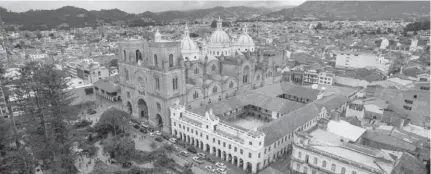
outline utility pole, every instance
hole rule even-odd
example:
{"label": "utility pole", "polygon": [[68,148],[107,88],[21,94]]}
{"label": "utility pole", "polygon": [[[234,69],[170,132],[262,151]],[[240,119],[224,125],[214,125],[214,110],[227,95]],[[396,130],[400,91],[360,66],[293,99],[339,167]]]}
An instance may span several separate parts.
{"label": "utility pole", "polygon": [[[12,49],[11,51],[10,46],[7,42],[8,39],[7,38],[6,32],[4,29],[4,23],[0,15],[0,31],[2,35],[3,39],[3,46],[6,52],[6,57],[9,64],[11,60],[9,56],[8,51],[12,54]],[[8,101],[6,100],[5,99],[7,110],[8,108],[9,115],[12,121],[12,125],[15,139],[16,146],[19,147],[20,145],[18,137],[18,135],[15,120],[13,113],[12,107]],[[4,87],[5,83],[3,82],[1,85],[1,90],[5,89]]]}

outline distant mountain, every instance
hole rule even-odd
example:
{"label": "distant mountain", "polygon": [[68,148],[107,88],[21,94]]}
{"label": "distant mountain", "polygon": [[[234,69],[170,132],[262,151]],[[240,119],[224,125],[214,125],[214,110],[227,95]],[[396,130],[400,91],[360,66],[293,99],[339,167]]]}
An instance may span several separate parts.
{"label": "distant mountain", "polygon": [[295,18],[314,17],[321,20],[377,20],[393,19],[397,18],[410,19],[417,18],[415,19],[430,18],[430,1],[307,1],[296,7],[282,10],[272,13],[261,15],[264,17],[276,17]]}
{"label": "distant mountain", "polygon": [[139,14],[130,14],[118,9],[103,10],[97,11],[88,11],[84,9],[70,6],[66,6],[55,10],[32,10],[20,13],[15,12],[11,12],[6,9],[0,7],[0,15],[7,24],[21,25],[21,30],[38,30],[54,28],[60,26],[79,27],[92,26],[101,21],[108,22],[123,21],[126,23],[138,25],[144,25],[152,21],[155,22],[168,22],[177,19],[198,20],[203,18],[220,17],[224,18],[233,17],[238,17],[240,18],[256,16],[272,12],[270,9],[264,8],[254,8],[241,6],[235,7],[216,7],[208,9],[204,9],[184,11],[172,11],[158,12],[156,13],[147,11]]}

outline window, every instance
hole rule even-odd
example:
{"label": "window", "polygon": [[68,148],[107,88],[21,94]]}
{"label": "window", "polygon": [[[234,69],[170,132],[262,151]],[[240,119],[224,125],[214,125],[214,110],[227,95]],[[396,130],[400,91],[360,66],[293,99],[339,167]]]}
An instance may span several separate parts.
{"label": "window", "polygon": [[199,69],[196,67],[194,71],[195,74],[198,74],[199,73]]}
{"label": "window", "polygon": [[124,69],[125,75],[126,80],[129,80],[129,73],[127,69]]}
{"label": "window", "polygon": [[158,61],[157,56],[158,55],[154,54],[154,66],[158,66]]}
{"label": "window", "polygon": [[250,140],[249,145],[252,145],[252,142]]}
{"label": "window", "polygon": [[127,97],[130,98],[130,92],[127,92]]}
{"label": "window", "polygon": [[173,67],[174,63],[173,60],[173,56],[171,53],[169,56],[169,67]]}
{"label": "window", "polygon": [[193,95],[193,99],[197,99],[199,96],[198,92],[196,90],[195,93]]}
{"label": "window", "polygon": [[316,157],[315,156],[313,162],[316,166],[317,162],[318,162]]}
{"label": "window", "polygon": [[243,154],[243,150],[241,148],[240,150],[240,154]]}
{"label": "window", "polygon": [[175,77],[173,80],[173,90],[178,90],[178,77]]}
{"label": "window", "polygon": [[98,72],[98,76],[101,76],[101,72],[99,70]]}
{"label": "window", "polygon": [[125,50],[123,50],[123,60],[127,60],[126,59],[127,56],[125,55],[127,55]]}
{"label": "window", "polygon": [[218,142],[219,146],[221,144],[219,139]]}
{"label": "window", "polygon": [[259,80],[260,80],[260,75],[258,74],[256,79]]}
{"label": "window", "polygon": [[211,70],[212,68],[212,71],[216,71],[216,67],[213,63]]}
{"label": "window", "polygon": [[237,150],[237,147],[234,147],[234,152],[238,151]]}
{"label": "window", "polygon": [[302,153],[300,152],[298,152],[298,158],[301,159],[302,155]]}
{"label": "window", "polygon": [[159,77],[156,76],[155,79],[156,86],[156,90],[160,90],[160,82]]}
{"label": "window", "polygon": [[231,81],[229,85],[229,88],[233,88],[233,84],[234,85],[232,81]]}
{"label": "window", "polygon": [[252,158],[252,154],[250,152],[249,154],[249,158]]}
{"label": "window", "polygon": [[411,110],[413,108],[409,106],[403,106],[403,108],[407,110]]}
{"label": "window", "polygon": [[158,112],[162,111],[161,110],[161,104],[157,102],[156,103],[156,104]]}
{"label": "window", "polygon": [[331,170],[334,171],[336,170],[336,165],[334,164],[331,165]]}
{"label": "window", "polygon": [[226,147],[226,143],[224,141],[223,143],[223,147]]}
{"label": "window", "polygon": [[142,55],[140,51],[138,50],[136,50],[136,61],[137,63],[140,59],[142,62]]}
{"label": "window", "polygon": [[215,138],[213,138],[213,143],[215,143]]}
{"label": "window", "polygon": [[343,167],[342,166],[341,173],[341,174],[345,174],[346,173],[346,169]]}
{"label": "window", "polygon": [[325,159],[322,163],[322,167],[326,167],[326,162]]}
{"label": "window", "polygon": [[409,104],[413,104],[413,101],[409,100],[405,100],[405,103]]}
{"label": "window", "polygon": [[228,148],[231,149],[231,144],[230,145],[229,143]]}
{"label": "window", "polygon": [[417,95],[414,95],[413,98],[416,99],[417,99]]}
{"label": "window", "polygon": [[214,86],[213,89],[213,93],[217,93],[217,86]]}

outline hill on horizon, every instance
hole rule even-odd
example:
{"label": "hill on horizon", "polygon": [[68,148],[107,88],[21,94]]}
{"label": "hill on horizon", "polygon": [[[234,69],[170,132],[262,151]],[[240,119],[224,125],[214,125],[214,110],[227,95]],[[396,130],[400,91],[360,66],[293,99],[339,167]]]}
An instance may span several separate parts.
{"label": "hill on horizon", "polygon": [[223,18],[260,15],[272,12],[272,9],[262,8],[255,8],[242,6],[232,7],[216,7],[207,9],[203,9],[183,11],[175,11],[153,12],[148,11],[137,14],[131,14],[118,9],[100,10],[93,10],[89,11],[84,9],[71,6],[66,6],[61,8],[52,10],[31,10],[24,12],[11,12],[4,8],[0,7],[0,15],[5,23],[8,25],[19,25],[21,30],[44,30],[66,25],[70,27],[82,27],[93,26],[101,22],[112,23],[116,21],[122,21],[125,23],[140,26],[148,24],[154,25],[155,23],[168,22],[177,19],[198,20],[204,18],[214,18],[219,16]]}
{"label": "hill on horizon", "polygon": [[279,17],[281,16],[288,19],[301,18],[312,16],[320,20],[375,20],[406,19],[429,19],[430,15],[430,1],[307,1],[297,7],[285,9],[275,12],[267,14],[263,14],[264,17]]}

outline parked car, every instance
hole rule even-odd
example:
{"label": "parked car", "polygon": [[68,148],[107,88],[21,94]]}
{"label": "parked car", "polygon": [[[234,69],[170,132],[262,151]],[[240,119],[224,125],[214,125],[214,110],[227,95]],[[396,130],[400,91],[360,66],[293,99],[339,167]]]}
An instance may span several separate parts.
{"label": "parked car", "polygon": [[176,141],[176,139],[174,138],[170,138],[169,141],[173,143],[177,142]]}
{"label": "parked car", "polygon": [[171,139],[170,138],[168,135],[162,134],[161,137],[167,140]]}
{"label": "parked car", "polygon": [[207,156],[203,153],[198,153],[197,156],[203,159],[207,158],[205,157]]}
{"label": "parked car", "polygon": [[152,137],[155,136],[154,133],[150,132],[150,133],[147,134]]}
{"label": "parked car", "polygon": [[184,151],[181,151],[179,154],[185,157],[188,157],[189,156],[188,152]]}
{"label": "parked car", "polygon": [[204,167],[206,168],[205,169],[213,173],[217,170],[212,166],[208,165]]}
{"label": "parked car", "polygon": [[87,114],[92,115],[97,113],[97,111],[93,109],[88,109],[87,112]]}
{"label": "parked car", "polygon": [[188,147],[187,150],[192,153],[196,154],[197,152],[195,148],[193,147]]}
{"label": "parked car", "polygon": [[141,122],[141,126],[145,128],[149,128],[149,125],[144,122]]}
{"label": "parked car", "polygon": [[132,163],[130,162],[124,162],[122,165],[123,168],[128,168],[132,166]]}
{"label": "parked car", "polygon": [[141,126],[137,125],[132,126],[136,129],[140,129],[140,127]]}
{"label": "parked car", "polygon": [[205,162],[198,157],[196,156],[192,158],[196,163],[201,164]]}
{"label": "parked car", "polygon": [[222,174],[226,174],[227,172],[225,168],[218,168],[216,169],[218,173]]}
{"label": "parked car", "polygon": [[143,128],[142,129],[141,127],[140,132],[145,133],[147,133],[147,130]]}
{"label": "parked car", "polygon": [[224,163],[218,162],[215,164],[218,168],[226,168],[226,165]]}
{"label": "parked car", "polygon": [[175,150],[179,152],[181,149],[179,147],[175,147]]}
{"label": "parked car", "polygon": [[160,136],[162,135],[160,131],[155,131],[154,134]]}
{"label": "parked car", "polygon": [[156,137],[155,140],[159,142],[162,142],[164,140],[162,138],[158,137]]}

